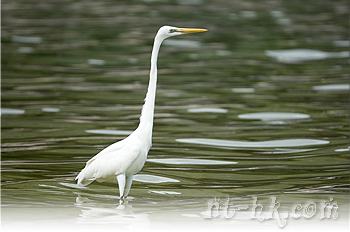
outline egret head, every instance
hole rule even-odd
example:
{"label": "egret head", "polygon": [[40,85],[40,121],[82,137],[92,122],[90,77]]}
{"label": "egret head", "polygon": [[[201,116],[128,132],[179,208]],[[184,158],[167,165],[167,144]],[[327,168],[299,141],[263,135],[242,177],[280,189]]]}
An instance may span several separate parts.
{"label": "egret head", "polygon": [[208,31],[205,29],[185,28],[179,28],[171,26],[162,26],[158,31],[157,36],[162,37],[165,39],[166,38],[173,36],[184,34],[192,33],[203,32]]}

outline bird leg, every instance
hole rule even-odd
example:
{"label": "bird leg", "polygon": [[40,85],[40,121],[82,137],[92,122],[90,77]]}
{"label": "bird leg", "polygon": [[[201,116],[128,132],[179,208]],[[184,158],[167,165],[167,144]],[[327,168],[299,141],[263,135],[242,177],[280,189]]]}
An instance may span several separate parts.
{"label": "bird leg", "polygon": [[126,180],[125,173],[123,173],[119,175],[118,174],[117,178],[119,189],[120,197],[120,201],[121,203],[124,202],[124,194],[125,184]]}
{"label": "bird leg", "polygon": [[133,175],[129,175],[131,176],[127,176],[126,179],[125,191],[124,195],[125,199],[128,195],[130,191],[133,179]]}

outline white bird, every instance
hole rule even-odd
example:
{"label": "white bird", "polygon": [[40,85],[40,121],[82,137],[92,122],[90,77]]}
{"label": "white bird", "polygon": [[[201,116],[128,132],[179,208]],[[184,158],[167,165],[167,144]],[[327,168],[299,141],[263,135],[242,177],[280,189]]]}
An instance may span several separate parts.
{"label": "white bird", "polygon": [[157,74],[157,59],[161,44],[167,38],[173,36],[190,33],[194,33],[208,31],[205,29],[179,28],[170,26],[163,26],[158,31],[155,37],[151,58],[150,76],[148,89],[143,107],[141,113],[140,122],[136,130],[124,139],[109,146],[87,161],[86,165],[76,178],[78,186],[86,186],[95,180],[102,181],[110,179],[118,181],[120,198],[121,202],[128,196],[132,183],[133,175],[141,170],[147,158],[148,151],[152,145],[152,134],[154,111],[156,90]]}

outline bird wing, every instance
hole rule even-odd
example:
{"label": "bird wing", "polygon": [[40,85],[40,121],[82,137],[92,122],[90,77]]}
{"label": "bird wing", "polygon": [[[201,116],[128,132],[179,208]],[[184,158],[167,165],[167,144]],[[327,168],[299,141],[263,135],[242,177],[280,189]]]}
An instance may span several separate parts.
{"label": "bird wing", "polygon": [[108,153],[119,150],[125,145],[125,141],[126,139],[119,141],[112,144],[102,150],[97,154],[85,163],[88,165],[92,162],[98,158],[107,154]]}
{"label": "bird wing", "polygon": [[124,140],[111,145],[103,150],[92,158],[87,162],[85,168],[80,172],[76,178],[78,181],[78,185],[86,185],[97,179],[107,178],[108,176],[117,175],[125,172],[128,168],[139,155],[142,149],[142,143],[138,140],[134,140],[130,141]]}

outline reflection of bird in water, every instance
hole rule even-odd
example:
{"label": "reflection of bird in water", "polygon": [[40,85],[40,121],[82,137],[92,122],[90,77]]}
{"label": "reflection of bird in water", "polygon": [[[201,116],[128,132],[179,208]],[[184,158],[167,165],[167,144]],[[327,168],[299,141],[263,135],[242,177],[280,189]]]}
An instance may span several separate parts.
{"label": "reflection of bird in water", "polygon": [[[81,198],[79,195],[76,199],[75,206],[81,210],[78,217],[77,221],[81,223],[87,223],[91,225],[95,224],[100,226],[102,224],[106,225],[121,226],[121,228],[127,227],[130,228],[151,228],[151,222],[149,218],[149,214],[140,212],[135,213],[131,204],[122,204],[115,208],[115,206],[106,204],[101,205],[90,200],[86,198]],[[90,204],[82,204],[86,199]]]}
{"label": "reflection of bird in water", "polygon": [[148,90],[142,110],[139,125],[135,131],[126,138],[109,146],[87,161],[85,168],[80,172],[76,178],[78,181],[78,185],[83,186],[87,185],[96,180],[104,180],[116,177],[119,186],[120,200],[123,201],[128,194],[132,185],[133,175],[141,170],[147,158],[147,155],[151,145],[153,122],[157,76],[157,59],[161,43],[167,38],[172,36],[190,33],[203,32],[208,30],[204,29],[193,29],[179,28],[168,26],[163,26],[158,31],[155,38],[151,58],[151,66]]}

